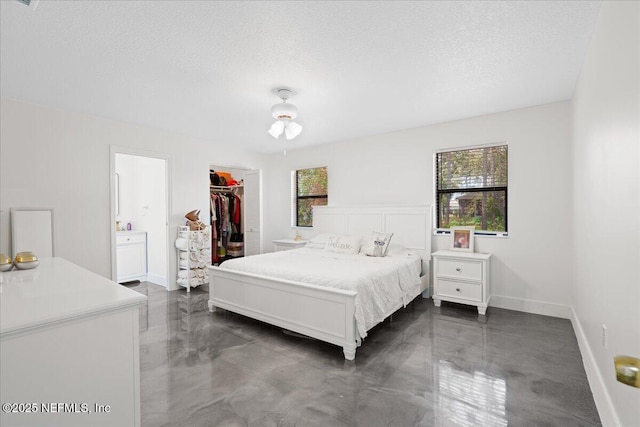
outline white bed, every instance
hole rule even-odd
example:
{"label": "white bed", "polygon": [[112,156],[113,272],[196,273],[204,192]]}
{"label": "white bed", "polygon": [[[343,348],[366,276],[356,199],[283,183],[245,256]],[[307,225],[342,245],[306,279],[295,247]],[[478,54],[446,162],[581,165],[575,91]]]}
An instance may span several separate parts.
{"label": "white bed", "polygon": [[[430,206],[416,206],[354,207],[314,207],[314,233],[365,234],[374,231],[394,234],[391,243],[390,256],[382,258],[353,254],[340,254],[307,248],[248,257],[223,263],[221,267],[210,267],[210,287],[209,308],[212,312],[219,307],[343,347],[345,359],[353,360],[361,338],[366,336],[366,331],[422,293],[428,294],[430,247]],[[398,251],[397,246],[403,246],[407,251]],[[373,286],[363,278],[369,276]],[[387,289],[383,294],[382,287]]]}

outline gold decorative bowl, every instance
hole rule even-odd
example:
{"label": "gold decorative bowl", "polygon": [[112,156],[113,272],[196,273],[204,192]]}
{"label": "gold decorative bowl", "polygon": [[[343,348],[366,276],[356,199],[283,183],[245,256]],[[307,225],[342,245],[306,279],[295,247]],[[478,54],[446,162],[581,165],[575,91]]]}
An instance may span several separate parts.
{"label": "gold decorative bowl", "polygon": [[13,267],[13,263],[10,257],[2,253],[0,253],[0,271],[3,272],[11,270]]}
{"label": "gold decorative bowl", "polygon": [[22,270],[27,269],[31,269],[37,267],[39,264],[38,258],[31,252],[21,252],[16,255],[14,261],[17,268]]}

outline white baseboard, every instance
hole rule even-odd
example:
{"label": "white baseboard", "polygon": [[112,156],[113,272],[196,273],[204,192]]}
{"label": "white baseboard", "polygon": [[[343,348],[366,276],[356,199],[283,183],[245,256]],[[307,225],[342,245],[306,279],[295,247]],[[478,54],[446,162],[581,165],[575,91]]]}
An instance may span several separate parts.
{"label": "white baseboard", "polygon": [[573,311],[571,306],[534,300],[497,295],[491,295],[490,307],[495,307],[519,311],[530,313],[562,318],[569,319],[573,319]]}
{"label": "white baseboard", "polygon": [[605,384],[600,370],[593,355],[585,334],[577,315],[572,307],[571,310],[571,320],[576,335],[588,381],[591,389],[598,412],[603,426],[621,426],[620,422]]}
{"label": "white baseboard", "polygon": [[167,287],[167,282],[166,277],[161,276],[149,273],[148,273],[147,277],[147,281],[166,287]]}

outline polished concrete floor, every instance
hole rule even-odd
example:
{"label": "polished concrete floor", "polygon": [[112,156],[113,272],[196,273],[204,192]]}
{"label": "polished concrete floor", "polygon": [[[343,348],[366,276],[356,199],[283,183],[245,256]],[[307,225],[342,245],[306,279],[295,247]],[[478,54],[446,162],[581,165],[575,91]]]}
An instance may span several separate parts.
{"label": "polished concrete floor", "polygon": [[489,307],[487,316],[479,316],[474,308],[444,303],[441,308],[434,307],[431,300],[419,298],[373,329],[358,351],[354,362],[345,361],[341,348],[304,337],[222,310],[212,314],[207,310],[207,287],[187,293],[183,290],[168,292],[156,285],[144,283],[128,287],[148,295],[148,305],[141,310],[141,401],[142,425],[146,427],[177,426],[564,426],[601,425],[570,321]]}

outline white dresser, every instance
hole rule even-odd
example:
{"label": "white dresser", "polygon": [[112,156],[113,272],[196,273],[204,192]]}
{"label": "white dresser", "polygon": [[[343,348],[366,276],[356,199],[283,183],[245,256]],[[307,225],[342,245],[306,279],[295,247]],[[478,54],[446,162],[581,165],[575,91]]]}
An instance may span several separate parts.
{"label": "white dresser", "polygon": [[279,239],[277,240],[273,240],[274,248],[275,252],[301,248],[305,246],[307,242],[306,240],[284,239]]}
{"label": "white dresser", "polygon": [[140,426],[139,328],[139,307],[147,301],[145,296],[60,258],[43,258],[36,269],[0,273],[0,368],[2,375],[0,390],[3,404],[23,403],[23,406],[8,406],[0,415],[0,426]]}
{"label": "white dresser", "polygon": [[124,231],[116,233],[117,271],[117,279],[118,283],[122,283],[136,280],[143,281],[147,281],[147,233],[135,231]]}
{"label": "white dresser", "polygon": [[490,262],[491,254],[447,251],[438,251],[432,254],[433,259],[434,283],[433,299],[435,306],[439,307],[442,300],[447,301],[477,306],[479,314],[484,315],[490,300]]}

